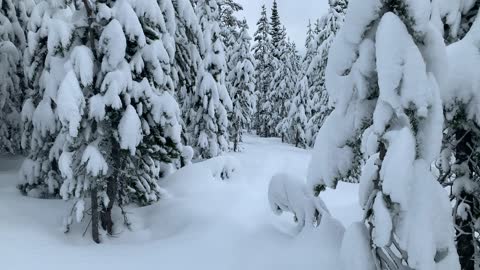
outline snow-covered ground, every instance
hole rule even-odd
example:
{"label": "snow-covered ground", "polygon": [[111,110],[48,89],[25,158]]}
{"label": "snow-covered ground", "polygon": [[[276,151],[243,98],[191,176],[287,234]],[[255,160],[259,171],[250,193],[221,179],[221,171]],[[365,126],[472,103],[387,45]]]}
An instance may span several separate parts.
{"label": "snow-covered ground", "polygon": [[[71,209],[71,205],[59,200],[40,200],[21,196],[15,187],[20,159],[0,158],[0,254],[2,269],[95,269],[136,269],[153,266],[163,269],[217,269],[221,270],[246,269],[338,269],[338,256],[343,230],[327,220],[318,228],[295,235],[295,226],[290,215],[276,216],[270,210],[267,194],[269,180],[276,173],[285,172],[305,178],[310,155],[308,151],[281,144],[278,139],[262,139],[247,135],[243,152],[192,165],[177,172],[165,180],[162,185],[170,194],[156,205],[137,209],[129,209],[130,218],[134,225],[133,232],[119,227],[117,237],[104,240],[102,245],[93,244],[88,235],[81,237],[89,220],[81,224],[75,224],[69,234],[63,234],[62,218]],[[357,201],[357,186],[349,184],[340,184],[336,191],[328,191],[321,195],[333,215],[346,226],[362,217]],[[221,180],[220,173],[225,166],[232,175],[228,180]]]}

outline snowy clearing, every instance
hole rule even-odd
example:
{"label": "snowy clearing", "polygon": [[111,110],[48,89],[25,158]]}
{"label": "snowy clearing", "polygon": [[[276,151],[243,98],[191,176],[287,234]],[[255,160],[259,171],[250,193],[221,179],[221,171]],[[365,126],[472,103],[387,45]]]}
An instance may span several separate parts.
{"label": "snowy clearing", "polygon": [[[247,135],[242,152],[188,166],[164,180],[160,185],[170,193],[157,204],[147,207],[128,210],[134,228],[131,233],[124,228],[116,228],[122,237],[107,239],[101,247],[93,243],[89,235],[81,237],[89,220],[81,224],[74,224],[69,235],[62,232],[62,218],[70,211],[71,205],[59,200],[42,200],[22,196],[15,187],[20,159],[2,158],[0,162],[0,196],[4,202],[0,206],[0,231],[2,264],[17,270],[38,268],[45,269],[86,269],[129,269],[160,264],[163,269],[188,269],[192,268],[213,269],[320,269],[339,269],[338,260],[343,229],[329,219],[323,219],[322,225],[312,231],[306,229],[296,237],[292,216],[287,213],[279,217],[275,216],[270,209],[267,194],[270,178],[278,172],[293,173],[305,178],[310,156],[310,152],[279,143],[279,139],[262,139]],[[333,216],[346,226],[360,219],[362,213],[357,201],[358,195],[357,186],[350,184],[340,184],[338,190],[321,193],[323,198]],[[226,167],[230,176],[224,181],[217,172]]]}

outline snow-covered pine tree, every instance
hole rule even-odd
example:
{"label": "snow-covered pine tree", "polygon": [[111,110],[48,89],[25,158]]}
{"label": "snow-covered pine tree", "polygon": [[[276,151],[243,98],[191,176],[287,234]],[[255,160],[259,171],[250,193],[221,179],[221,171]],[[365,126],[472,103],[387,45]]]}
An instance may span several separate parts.
{"label": "snow-covered pine tree", "polygon": [[[225,85],[228,91],[229,95],[233,98],[234,94],[233,80],[236,79],[234,75],[237,63],[233,59],[236,52],[237,47],[240,33],[242,21],[237,18],[236,15],[237,12],[243,10],[243,7],[237,3],[233,0],[224,0],[219,2],[220,6],[220,27],[221,31],[222,41],[225,47],[224,49],[225,55],[226,68],[225,72],[226,74]],[[229,114],[229,120],[232,125],[229,130],[233,130],[233,124],[231,121],[233,117],[233,110]],[[250,128],[250,122],[247,127]],[[234,138],[233,133],[231,138]]]}
{"label": "snow-covered pine tree", "polygon": [[24,66],[28,89],[22,109],[22,147],[28,155],[21,167],[19,189],[25,194],[38,197],[57,196],[62,180],[57,163],[63,148],[65,137],[59,135],[60,124],[56,114],[57,103],[56,98],[58,90],[65,74],[64,66],[71,48],[73,39],[73,27],[70,20],[72,13],[72,1],[58,1],[51,0],[38,2],[33,9],[28,24],[28,45],[24,55]]}
{"label": "snow-covered pine tree", "polygon": [[187,139],[193,136],[188,135],[188,131],[185,127],[190,126],[190,119],[189,115],[195,90],[195,85],[199,67],[201,65],[202,59],[200,54],[202,42],[202,34],[201,27],[193,6],[190,0],[173,0],[175,12],[176,24],[175,45],[176,45],[174,66],[173,67],[176,89],[176,97],[180,105],[181,109],[183,124],[186,134],[182,137],[184,144],[188,145],[192,144]]}
{"label": "snow-covered pine tree", "polygon": [[310,20],[307,26],[307,30],[305,44],[305,48],[306,50],[305,55],[302,60],[302,73],[306,75],[306,71],[310,65],[311,62],[313,58],[316,54],[316,48],[315,44],[316,40],[315,39],[316,35],[312,26]]}
{"label": "snow-covered pine tree", "polygon": [[232,60],[234,48],[239,35],[241,21],[237,18],[235,13],[243,9],[242,6],[237,3],[233,0],[225,0],[220,3],[220,27],[221,31],[222,41],[225,47],[224,50],[225,54],[226,70],[226,86],[228,91],[230,95],[232,95],[231,88],[231,83],[228,79],[236,64]]}
{"label": "snow-covered pine tree", "polygon": [[480,63],[478,55],[480,36],[480,22],[477,14],[479,10],[479,1],[452,2],[448,1],[439,1],[440,14],[446,26],[440,25],[440,29],[445,28],[444,36],[447,43],[455,42],[447,47],[449,64],[448,81],[447,86],[442,88],[442,97],[445,114],[445,127],[442,156],[436,164],[440,172],[439,181],[443,186],[450,187],[451,195],[454,200],[453,210],[455,223],[457,252],[460,258],[461,269],[476,269],[480,264],[480,245],[476,237],[480,231],[477,225],[480,218],[480,199],[479,156],[476,150],[480,145],[480,133],[478,126],[480,117],[477,104],[478,96],[476,88],[479,74],[476,68]]}
{"label": "snow-covered pine tree", "polygon": [[168,167],[176,166],[180,161],[183,148],[181,141],[180,111],[173,95],[172,67],[175,54],[174,34],[175,28],[174,8],[172,2],[151,0],[137,1],[118,0],[91,2],[86,0],[76,5],[77,9],[74,18],[75,31],[73,47],[64,66],[66,74],[57,93],[57,114],[62,126],[60,136],[65,138],[64,150],[59,159],[58,165],[64,179],[60,192],[63,200],[74,200],[74,211],[65,221],[66,231],[70,227],[74,215],[78,223],[84,218],[87,202],[91,202],[92,236],[95,242],[100,243],[99,228],[104,229],[109,235],[113,234],[112,210],[114,206],[122,206],[128,203],[147,205],[160,199],[163,190],[158,186],[157,180],[170,171]]}
{"label": "snow-covered pine tree", "polygon": [[274,0],[270,22],[270,37],[272,50],[270,63],[268,71],[270,75],[271,81],[269,88],[267,92],[266,102],[260,105],[263,111],[270,110],[269,118],[265,128],[271,133],[282,138],[282,142],[288,141],[290,124],[288,120],[289,103],[294,91],[297,78],[297,74],[299,70],[299,58],[294,44],[287,40],[286,28],[281,24],[277,2]]}
{"label": "snow-covered pine tree", "polygon": [[[231,50],[234,43],[238,37],[239,28],[242,21],[236,17],[235,13],[243,10],[243,7],[234,0],[223,0],[219,2],[220,6],[220,26],[221,30],[222,40],[225,46],[225,50],[227,54]],[[227,60],[227,65],[229,64]]]}
{"label": "snow-covered pine tree", "polygon": [[347,0],[329,0],[330,7],[327,14],[320,19],[318,23],[319,29],[311,45],[310,50],[314,52],[314,55],[306,67],[305,72],[309,82],[309,90],[311,97],[311,105],[312,113],[309,118],[306,131],[308,144],[313,147],[317,134],[325,119],[328,116],[332,109],[328,102],[329,100],[325,84],[325,71],[328,60],[328,52],[335,36],[343,23],[347,5]]}
{"label": "snow-covered pine tree", "polygon": [[[360,179],[360,204],[364,210],[364,220],[347,230],[343,248],[345,269],[459,269],[457,253],[455,247],[450,202],[447,195],[430,171],[430,165],[439,155],[441,146],[443,117],[439,91],[446,83],[445,69],[447,63],[443,38],[431,21],[432,3],[428,0],[417,1],[401,0],[388,1],[372,0],[350,2],[344,23],[330,49],[326,75],[327,90],[336,107],[320,129],[308,175],[308,183],[314,193],[319,193],[327,187],[335,188],[340,180],[351,178]],[[357,262],[364,262],[362,267]]]}
{"label": "snow-covered pine tree", "polygon": [[316,37],[320,32],[323,28],[324,27],[324,23],[325,23],[323,19],[323,18],[327,16],[323,15],[320,19],[319,17],[315,22],[314,27],[314,36]]}
{"label": "snow-covered pine tree", "polygon": [[307,122],[309,94],[308,96],[308,81],[306,77],[303,77],[297,84],[295,93],[290,103],[289,113],[287,118],[290,125],[290,132],[291,136],[288,141],[293,144],[297,147],[307,148],[307,144],[305,131]]}
{"label": "snow-covered pine tree", "polygon": [[231,82],[231,95],[233,103],[233,108],[230,119],[231,125],[231,139],[233,142],[233,151],[239,151],[239,144],[242,140],[244,130],[248,128],[252,120],[256,107],[255,84],[255,68],[254,59],[251,50],[251,38],[248,32],[248,26],[246,20],[241,23],[239,36],[233,49],[231,61],[236,64],[229,76],[228,80]]}
{"label": "snow-covered pine tree", "polygon": [[17,15],[17,9],[12,0],[4,0],[0,2],[0,99],[0,152],[16,153],[20,153],[20,137],[18,136],[20,129],[20,113],[22,106],[23,93],[25,86],[22,65],[22,57],[25,46],[25,34]]}
{"label": "snow-covered pine tree", "polygon": [[[282,23],[281,22],[278,9],[278,5],[276,0],[274,0],[273,5],[271,10],[270,25],[270,33],[272,48],[276,48],[286,41],[285,39],[286,37],[286,32]],[[281,53],[280,51],[274,50],[274,53],[273,53],[276,58],[279,58],[279,53]]]}
{"label": "snow-covered pine tree", "polygon": [[[270,87],[271,88],[269,97],[274,106],[270,118],[269,126],[270,125],[275,128],[276,134],[282,138],[282,142],[286,142],[293,141],[294,136],[291,132],[291,124],[288,117],[291,99],[294,96],[296,84],[300,67],[299,58],[295,45],[285,38],[284,39],[285,43],[281,43],[276,51],[276,55],[280,58],[273,58],[273,65],[276,71]],[[283,33],[286,37],[286,31],[284,27]]]}
{"label": "snow-covered pine tree", "polygon": [[265,5],[262,5],[261,16],[257,24],[257,30],[254,35],[254,40],[253,51],[256,62],[255,71],[256,82],[257,112],[255,122],[257,134],[264,137],[269,137],[273,136],[272,131],[268,126],[268,124],[273,105],[269,99],[270,84],[273,77],[271,71],[272,70],[271,65],[272,48],[270,36],[270,26]]}
{"label": "snow-covered pine tree", "polygon": [[195,153],[198,158],[209,158],[217,156],[223,152],[228,150],[230,146],[228,130],[229,124],[227,113],[232,109],[232,103],[230,97],[225,85],[226,68],[224,48],[220,33],[220,8],[218,0],[200,0],[196,2],[196,11],[203,34],[203,38],[200,43],[202,62],[199,68],[195,90],[191,99],[191,106],[190,111],[187,116],[187,127],[190,143],[196,149]]}

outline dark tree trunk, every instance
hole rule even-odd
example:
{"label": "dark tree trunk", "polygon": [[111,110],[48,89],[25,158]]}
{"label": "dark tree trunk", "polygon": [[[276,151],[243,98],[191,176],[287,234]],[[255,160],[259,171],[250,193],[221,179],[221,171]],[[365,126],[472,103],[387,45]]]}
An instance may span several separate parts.
{"label": "dark tree trunk", "polygon": [[234,152],[237,152],[238,150],[238,137],[236,136],[234,140]]}
{"label": "dark tree trunk", "polygon": [[[475,254],[474,221],[472,216],[469,213],[465,220],[460,217],[455,217],[457,247],[457,251],[459,256],[461,268],[463,270],[474,270],[475,266],[475,262],[474,258]],[[455,150],[456,164],[463,164],[467,162],[470,173],[469,177],[471,178],[474,170],[472,162],[468,159],[471,157],[473,149],[472,141],[473,141],[472,133],[462,129],[456,131],[456,139],[458,143]],[[475,197],[471,194],[467,194],[465,191],[456,199],[460,202],[467,204],[469,208],[473,210],[475,207],[474,203]]]}
{"label": "dark tree trunk", "polygon": [[92,229],[91,229],[93,241],[98,244],[100,243],[99,232],[99,214],[98,203],[98,199],[97,195],[98,195],[97,187],[95,185],[91,190],[91,207],[92,215],[91,213],[92,223]]}
{"label": "dark tree trunk", "polygon": [[[107,206],[103,208],[101,215],[101,221],[103,229],[106,230],[109,235],[113,235],[113,227],[114,223],[112,217],[112,210],[116,200],[118,192],[118,184],[117,184],[119,176],[118,170],[114,169],[114,171],[111,175],[107,180],[107,195],[109,199],[109,202]],[[114,141],[112,144],[112,155],[114,163],[113,169],[114,168],[122,168],[119,148],[120,146]]]}
{"label": "dark tree trunk", "polygon": [[[98,192],[98,188],[95,183],[91,189],[92,225],[92,238],[95,243],[100,243],[99,232],[99,221],[100,223],[99,217]],[[84,5],[88,16],[88,45],[94,52],[93,48],[95,47],[94,34],[95,31],[92,25],[95,20],[95,16],[92,6],[91,8],[91,3],[87,0],[83,0]]]}
{"label": "dark tree trunk", "polygon": [[[473,223],[472,216],[469,214],[466,221],[459,217],[455,217],[456,231],[457,236],[456,240],[457,250],[459,257],[461,268],[463,270],[475,270],[475,244]],[[473,196],[463,192],[461,195],[461,199],[469,206],[473,208]]]}
{"label": "dark tree trunk", "polygon": [[296,138],[295,141],[296,139],[295,146],[296,147],[298,147],[299,143],[299,137],[298,130],[296,134]]}

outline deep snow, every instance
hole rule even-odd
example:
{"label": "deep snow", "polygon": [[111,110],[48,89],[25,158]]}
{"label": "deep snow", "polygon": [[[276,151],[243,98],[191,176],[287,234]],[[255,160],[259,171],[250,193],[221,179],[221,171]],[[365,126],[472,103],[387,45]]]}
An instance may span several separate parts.
{"label": "deep snow", "polygon": [[[164,269],[263,269],[338,269],[338,256],[343,231],[331,219],[324,219],[320,228],[304,230],[300,235],[296,235],[292,216],[287,213],[280,217],[274,215],[270,209],[267,193],[269,181],[274,174],[283,172],[297,175],[305,179],[311,152],[282,144],[276,139],[263,139],[247,135],[243,145],[244,151],[204,162],[191,165],[175,173],[160,184],[169,192],[159,203],[149,207],[128,209],[133,227],[132,233],[123,227],[117,228],[118,237],[105,238],[102,245],[93,244],[88,234],[82,238],[89,217],[81,224],[74,224],[69,234],[63,234],[62,219],[71,209],[71,204],[58,200],[41,200],[21,196],[15,188],[20,159],[0,158],[0,257],[2,269],[93,269],[128,269],[153,266]],[[341,183],[337,190],[322,193],[322,197],[333,216],[346,226],[361,219],[361,211],[358,205],[358,189],[355,185]],[[222,180],[221,171],[230,175],[230,179]]]}

